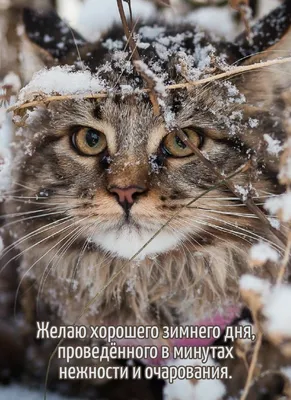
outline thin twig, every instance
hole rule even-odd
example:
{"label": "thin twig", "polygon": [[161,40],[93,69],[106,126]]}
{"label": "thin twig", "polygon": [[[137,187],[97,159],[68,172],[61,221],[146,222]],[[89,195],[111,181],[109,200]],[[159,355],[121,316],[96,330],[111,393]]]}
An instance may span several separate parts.
{"label": "thin twig", "polygon": [[2,85],[4,86],[0,87],[0,107],[6,107],[9,103],[13,94],[16,94],[14,93],[13,92],[13,87],[10,85]]}
{"label": "thin twig", "polygon": [[[118,7],[120,16],[124,31],[130,47],[132,54],[132,58],[134,66],[136,67],[135,61],[141,61],[141,59],[133,36],[129,29],[128,23],[126,18],[123,6],[123,0],[117,0]],[[149,94],[150,100],[153,106],[154,115],[160,115],[160,108],[157,95],[154,89],[155,84],[151,78],[147,74],[143,74],[136,68],[141,75],[147,86],[149,90]],[[126,0],[129,4],[130,10],[131,8],[130,0]]]}
{"label": "thin twig", "polygon": [[133,37],[133,33],[131,32],[130,31],[126,17],[123,6],[123,0],[117,0],[117,3],[120,16],[125,35],[127,39],[129,44],[129,48],[131,49],[132,55],[132,59],[135,60],[139,60],[141,59],[138,51],[136,45],[135,41]]}
{"label": "thin twig", "polygon": [[249,0],[229,0],[230,6],[236,10],[240,13],[241,20],[242,20],[245,26],[247,35],[249,42],[251,39],[251,31],[250,22],[248,17],[249,11],[251,14],[251,10],[249,4]]}
{"label": "thin twig", "polygon": [[288,237],[286,247],[284,254],[284,256],[281,262],[279,271],[276,282],[276,285],[280,285],[282,283],[289,261],[290,263],[291,244],[291,234],[289,230]]}
{"label": "thin twig", "polygon": [[246,400],[247,396],[252,385],[254,375],[256,366],[257,364],[259,353],[261,346],[262,342],[263,334],[260,330],[257,336],[257,340],[254,349],[251,362],[249,369],[247,378],[243,392],[241,397],[240,400]]}
{"label": "thin twig", "polygon": [[[226,185],[230,191],[244,203],[252,213],[256,215],[269,229],[282,243],[286,244],[286,239],[285,235],[271,226],[270,222],[267,217],[254,202],[252,198],[244,199],[242,195],[236,190],[235,186],[231,180],[227,180]],[[177,135],[187,146],[191,148],[196,155],[206,166],[219,180],[223,179],[222,173],[214,166],[210,160],[206,158],[203,154],[191,141],[188,137],[181,129],[177,130]]]}
{"label": "thin twig", "polygon": [[[285,104],[284,123],[285,130],[287,134],[285,149],[281,155],[280,164],[280,172],[278,176],[279,181],[282,185],[286,185],[286,193],[290,195],[291,193],[291,181],[290,177],[288,173],[285,172],[289,170],[289,163],[291,155],[291,97],[291,92],[290,88],[285,92],[283,93],[282,97]],[[276,282],[277,286],[281,284],[287,269],[288,265],[290,261],[291,245],[291,221],[289,221],[288,224],[286,249],[285,250],[283,259],[281,260],[280,267]]]}
{"label": "thin twig", "polygon": [[[165,90],[190,89],[196,86],[226,78],[230,78],[234,75],[262,68],[280,64],[284,64],[291,61],[291,57],[286,57],[288,58],[280,59],[270,60],[263,62],[245,66],[234,67],[230,70],[222,73],[205,78],[195,81],[191,81],[187,82],[168,85],[164,86]],[[54,101],[58,101],[72,99],[81,99],[100,98],[104,98],[108,97],[112,95],[112,91],[108,90],[109,91],[100,92],[95,94],[81,95],[61,95],[49,96],[40,100],[36,100],[11,107],[6,111],[14,111],[20,109],[28,108],[48,103]],[[151,89],[145,88],[136,92],[137,94],[142,93],[149,93]],[[117,91],[116,91],[116,94],[123,94]],[[130,38],[127,39],[130,41]]]}

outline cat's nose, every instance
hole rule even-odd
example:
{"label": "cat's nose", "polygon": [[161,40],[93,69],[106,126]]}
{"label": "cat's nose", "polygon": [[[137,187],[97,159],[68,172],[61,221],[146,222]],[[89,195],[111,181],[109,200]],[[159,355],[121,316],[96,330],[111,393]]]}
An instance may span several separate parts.
{"label": "cat's nose", "polygon": [[118,186],[114,186],[109,188],[109,191],[114,194],[115,194],[119,203],[124,209],[127,213],[136,200],[138,196],[146,191],[146,188],[138,186],[131,186],[123,188],[117,187]]}

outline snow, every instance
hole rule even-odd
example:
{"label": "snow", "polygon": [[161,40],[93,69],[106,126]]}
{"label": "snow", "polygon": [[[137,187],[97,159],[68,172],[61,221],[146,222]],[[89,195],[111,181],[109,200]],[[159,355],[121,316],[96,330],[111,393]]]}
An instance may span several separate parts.
{"label": "snow", "polygon": [[195,11],[188,14],[186,18],[186,21],[196,25],[202,29],[210,31],[214,34],[219,35],[226,38],[230,40],[236,36],[237,32],[237,25],[233,17],[233,13],[231,11],[228,7],[209,7],[205,8],[201,8]]}
{"label": "snow", "polygon": [[259,119],[249,118],[248,123],[249,121],[249,126],[252,128],[254,128],[258,127],[259,123],[259,120],[257,120]]}
{"label": "snow", "polygon": [[281,371],[291,384],[291,366],[286,366],[288,367],[283,367],[282,366]]}
{"label": "snow", "polygon": [[240,336],[239,341],[245,345],[250,345],[253,343],[252,336],[257,334],[257,329],[255,325],[246,320],[242,320],[240,321],[239,321],[238,325],[245,327],[250,327],[251,329],[251,335],[249,336],[241,337]]}
{"label": "snow", "polygon": [[2,84],[3,85],[11,85],[13,88],[14,92],[18,92],[20,90],[21,86],[21,82],[19,76],[17,75],[13,72],[9,72],[4,78]]}
{"label": "snow", "polygon": [[291,285],[280,285],[279,287],[275,287],[272,291],[265,305],[264,310],[264,315],[267,319],[265,327],[269,334],[280,334],[290,336],[291,334],[291,306],[290,308],[291,300]]}
{"label": "snow", "polygon": [[144,74],[154,82],[154,88],[157,93],[162,96],[165,96],[166,94],[165,88],[162,80],[155,75],[148,67],[143,61],[139,60],[135,62],[135,64],[140,72],[141,71]]}
{"label": "snow", "polygon": [[[4,104],[0,109],[0,201],[1,199],[1,192],[9,189],[10,183],[10,166],[11,158],[10,143],[12,139],[13,131],[14,128],[12,122],[11,118],[6,111],[8,106],[12,105],[14,101],[14,97],[13,96],[8,104]],[[0,82],[0,86],[7,85],[13,86],[12,87],[13,92],[17,92],[20,87],[20,80],[18,76],[13,73],[8,73],[4,78],[2,82]]]}
{"label": "snow", "polygon": [[146,39],[153,40],[165,32],[165,27],[155,26],[142,26],[139,30],[138,32],[142,37]]}
{"label": "snow", "polygon": [[[31,390],[19,385],[15,384],[7,386],[1,386],[0,389],[0,400],[39,400],[43,399],[43,395],[44,395],[42,391],[35,390]],[[47,393],[47,400],[77,400],[77,399],[65,397],[59,395],[54,393]]]}
{"label": "snow", "polygon": [[271,286],[270,282],[250,275],[244,275],[240,281],[240,287],[242,291],[251,291],[260,295],[261,301],[263,306],[262,311],[264,318],[264,331],[269,335],[274,337],[276,335],[291,336],[291,307],[289,306],[291,303],[291,286],[286,284]]}
{"label": "snow", "polygon": [[276,230],[280,229],[280,221],[276,218],[272,217],[268,217],[268,220],[270,224],[273,228],[278,229]]}
{"label": "snow", "polygon": [[33,99],[35,95],[45,94],[47,95],[55,93],[62,95],[83,95],[93,93],[97,93],[104,90],[104,82],[95,75],[92,75],[89,70],[78,71],[74,71],[71,66],[57,66],[50,69],[43,69],[35,74],[30,82],[20,91],[19,98],[20,103]]}
{"label": "snow", "polygon": [[12,125],[11,120],[7,117],[2,123],[2,125],[0,120],[0,201],[1,199],[1,192],[8,190],[10,183],[10,176],[11,172],[10,170],[11,156],[9,144],[9,140],[11,137],[12,129]]}
{"label": "snow", "polygon": [[[190,380],[185,379],[181,380],[177,379],[171,384],[167,384],[164,388],[164,399],[167,400],[220,400],[225,395],[226,391],[225,386],[220,380],[216,379],[210,379],[200,380],[196,382],[193,382]],[[207,362],[202,364],[200,360],[179,359],[173,364],[177,367],[190,365],[194,367],[198,365],[211,367],[216,365],[213,360],[209,358]]]}
{"label": "snow", "polygon": [[289,192],[288,192],[281,195],[272,197],[268,199],[265,203],[265,209],[273,215],[278,215],[278,216],[282,221],[283,222],[287,222],[291,220],[291,193]]}
{"label": "snow", "polygon": [[[76,25],[77,30],[89,41],[93,42],[99,38],[102,32],[109,28],[114,22],[119,22],[120,20],[119,12],[117,6],[116,0],[109,0],[102,2],[102,6],[96,7],[96,0],[85,0],[84,4],[81,8],[80,12],[79,19]],[[142,0],[135,0],[131,2],[134,19],[145,20],[154,15],[156,9],[152,3]],[[128,7],[124,2],[124,7],[127,17],[129,16]]]}
{"label": "snow", "polygon": [[174,383],[166,385],[164,389],[164,399],[167,400],[219,400],[225,395],[226,391],[224,384],[219,380],[202,380],[195,384],[189,380],[183,379],[185,380],[176,380]]}
{"label": "snow", "polygon": [[[285,145],[284,144],[283,164],[281,167],[280,171],[278,176],[281,183],[284,184],[288,185],[290,183],[291,179],[291,138],[288,138]],[[291,125],[291,119],[290,121],[290,127]]]}
{"label": "snow", "polygon": [[264,331],[270,335],[284,335],[291,336],[291,307],[289,306],[291,303],[291,286],[287,285],[271,286],[270,282],[250,275],[244,275],[240,281],[240,286],[241,290],[254,292],[260,295],[262,300],[263,306],[262,312],[264,316]]}
{"label": "snow", "polygon": [[4,248],[4,245],[2,237],[0,235],[0,256]]}
{"label": "snow", "polygon": [[68,7],[68,0],[58,0],[58,12],[60,15],[70,26],[75,27],[79,18],[80,12],[82,6],[82,2],[79,0],[70,0],[70,7]]}
{"label": "snow", "polygon": [[268,145],[267,149],[268,153],[272,155],[276,155],[276,156],[282,151],[283,147],[280,141],[276,139],[274,139],[268,134],[264,134],[264,138]]}
{"label": "snow", "polygon": [[262,265],[268,261],[276,262],[279,260],[279,256],[278,252],[271,247],[268,243],[264,242],[259,242],[259,243],[252,246],[250,252],[250,257],[253,264],[258,265]]}
{"label": "snow", "polygon": [[[194,390],[195,395],[194,399],[201,400],[220,400],[226,393],[225,385],[221,381],[217,379],[212,379],[214,380],[200,380],[195,386],[195,392]],[[193,400],[193,397],[190,399]]]}
{"label": "snow", "polygon": [[271,286],[270,282],[266,280],[253,276],[253,275],[246,274],[241,277],[240,282],[240,286],[241,290],[248,291],[252,291],[261,295],[265,297],[269,294]]}
{"label": "snow", "polygon": [[243,201],[246,201],[248,197],[249,193],[249,188],[246,188],[239,185],[235,185],[236,192],[241,196]]}

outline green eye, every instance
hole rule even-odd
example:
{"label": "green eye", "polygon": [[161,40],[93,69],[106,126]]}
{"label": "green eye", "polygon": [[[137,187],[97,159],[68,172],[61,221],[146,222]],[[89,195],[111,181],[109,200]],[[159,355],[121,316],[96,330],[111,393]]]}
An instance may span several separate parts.
{"label": "green eye", "polygon": [[105,150],[107,146],[107,142],[104,133],[101,132],[94,129],[90,128],[83,127],[78,130],[78,132],[74,133],[72,137],[72,142],[74,146],[78,151],[84,155],[90,156],[94,156],[99,154]]}
{"label": "green eye", "polygon": [[[162,143],[162,150],[166,155],[174,157],[185,157],[189,156],[193,154],[193,150],[184,143],[177,135],[175,130],[167,135],[164,139]],[[182,130],[187,136],[192,143],[199,148],[203,145],[203,139],[201,135],[196,131],[192,128],[186,128]]]}

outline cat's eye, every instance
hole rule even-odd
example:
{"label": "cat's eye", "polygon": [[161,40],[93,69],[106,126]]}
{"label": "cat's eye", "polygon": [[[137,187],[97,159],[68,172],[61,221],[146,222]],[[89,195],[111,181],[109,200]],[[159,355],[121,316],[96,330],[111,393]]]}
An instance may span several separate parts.
{"label": "cat's eye", "polygon": [[[179,137],[175,131],[173,131],[166,136],[163,141],[161,147],[164,154],[169,156],[176,157],[185,157],[189,156],[193,154],[193,150],[182,141]],[[193,128],[184,128],[182,130],[189,139],[197,148],[201,148],[203,141],[203,137],[198,131]]]}
{"label": "cat's eye", "polygon": [[99,154],[103,152],[107,147],[107,143],[105,135],[101,132],[92,128],[83,127],[73,134],[72,138],[72,142],[74,146],[81,154],[89,156],[94,156]]}

